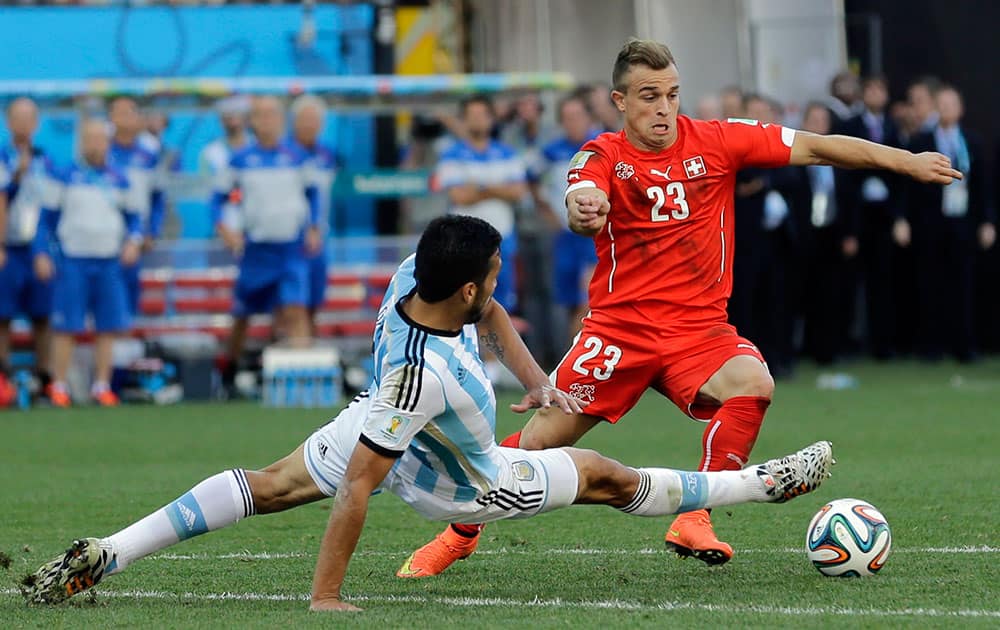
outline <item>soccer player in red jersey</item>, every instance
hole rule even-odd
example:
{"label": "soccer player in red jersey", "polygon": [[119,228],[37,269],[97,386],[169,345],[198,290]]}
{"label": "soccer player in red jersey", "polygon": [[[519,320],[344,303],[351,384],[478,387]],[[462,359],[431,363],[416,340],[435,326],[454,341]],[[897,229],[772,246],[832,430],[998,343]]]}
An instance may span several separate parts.
{"label": "soccer player in red jersey", "polygon": [[[584,412],[572,415],[538,410],[522,431],[502,441],[503,445],[532,449],[571,445],[599,422],[617,423],[649,387],[664,395],[688,416],[706,423],[700,471],[741,469],[746,463],[772,398],[774,383],[758,348],[728,324],[726,308],[732,285],[734,177],[741,168],[807,165],[887,169],[926,183],[947,184],[962,177],[945,156],[932,152],[917,154],[846,136],[820,136],[753,120],[699,121],[678,114],[680,85],[678,69],[668,48],[659,42],[630,39],[621,50],[614,65],[612,98],[626,119],[622,132],[602,134],[582,147],[569,169],[566,201],[571,230],[594,238],[599,259],[589,289],[590,313],[584,318],[582,331],[553,374],[554,385],[589,403]],[[680,514],[668,529],[665,542],[681,556],[692,556],[711,564],[721,564],[732,558],[733,548],[716,538],[707,510]],[[422,577],[440,573],[455,560],[469,556],[478,542],[478,526],[453,525],[410,557],[399,577]]]}

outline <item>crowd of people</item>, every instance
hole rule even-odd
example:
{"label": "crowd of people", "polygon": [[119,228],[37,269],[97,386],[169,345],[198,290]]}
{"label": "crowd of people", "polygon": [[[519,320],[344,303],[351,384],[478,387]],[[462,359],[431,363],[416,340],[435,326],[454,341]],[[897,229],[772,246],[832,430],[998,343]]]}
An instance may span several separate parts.
{"label": "crowd of people", "polygon": [[[967,362],[996,340],[989,325],[999,300],[988,284],[995,275],[995,206],[981,140],[962,124],[963,102],[958,89],[927,76],[912,83],[903,101],[890,102],[887,79],[842,73],[832,80],[830,97],[794,110],[769,97],[730,87],[697,102],[692,115],[703,120],[742,118],[788,125],[819,134],[840,133],[894,146],[946,154],[966,178],[943,188],[918,184],[884,172],[817,166],[745,169],[737,175],[734,285],[729,307],[730,322],[760,345],[775,376],[788,375],[802,355],[824,364],[865,353],[881,360],[907,355],[935,361],[948,354]],[[107,103],[107,117],[80,123],[78,159],[67,167],[56,166],[33,141],[39,108],[27,97],[10,101],[5,114],[11,143],[0,151],[0,388],[0,404],[10,404],[10,323],[18,315],[31,321],[38,378],[53,404],[71,404],[66,382],[75,338],[90,317],[96,336],[92,398],[101,405],[118,403],[109,386],[114,336],[128,330],[139,308],[141,258],[162,235],[166,211],[166,182],[178,166],[177,157],[160,142],[168,121],[162,113],[142,111],[135,99],[120,96]],[[560,353],[576,333],[588,308],[587,287],[597,260],[592,240],[569,230],[564,204],[567,172],[584,144],[623,125],[607,84],[582,86],[558,99],[551,114],[537,93],[497,98],[478,95],[463,100],[456,115],[417,120],[401,166],[433,165],[432,186],[446,197],[447,212],[481,217],[503,234],[503,260],[495,298],[514,314],[526,289],[518,280],[531,273],[558,314],[554,344]],[[307,338],[324,295],[327,269],[324,245],[338,156],[319,141],[327,111],[321,98],[305,95],[291,103],[288,134],[283,102],[276,98],[227,97],[216,105],[224,135],[201,150],[198,171],[213,180],[212,221],[220,240],[241,262],[234,294],[234,324],[221,369],[224,383],[231,388],[244,347],[249,315],[273,313],[277,332],[293,339]],[[543,260],[520,256],[518,233],[543,233]]]}
{"label": "crowd of people", "polygon": [[[29,98],[17,98],[7,105],[7,125],[11,141],[0,153],[0,336],[0,407],[12,403],[16,391],[11,382],[11,321],[21,315],[31,320],[36,375],[47,401],[61,408],[73,403],[67,383],[76,336],[87,331],[89,321],[95,334],[94,373],[90,396],[98,405],[115,406],[119,401],[111,386],[114,339],[129,331],[140,308],[140,262],[163,233],[166,181],[177,168],[176,156],[159,142],[167,121],[160,113],[143,114],[134,98],[119,95],[108,103],[106,117],[84,118],[78,126],[77,157],[70,165],[55,165],[33,141],[38,124],[38,106]],[[304,94],[291,104],[291,131],[286,135],[286,116],[282,102],[275,97],[227,98],[218,103],[224,136],[203,149],[199,168],[214,181],[209,208],[218,237],[239,261],[239,274],[233,292],[233,323],[228,349],[220,365],[224,385],[232,387],[251,314],[273,314],[276,335],[296,341],[311,336],[311,321],[326,291],[327,263],[323,245],[336,159],[334,153],[319,142],[327,112],[323,100]]]}

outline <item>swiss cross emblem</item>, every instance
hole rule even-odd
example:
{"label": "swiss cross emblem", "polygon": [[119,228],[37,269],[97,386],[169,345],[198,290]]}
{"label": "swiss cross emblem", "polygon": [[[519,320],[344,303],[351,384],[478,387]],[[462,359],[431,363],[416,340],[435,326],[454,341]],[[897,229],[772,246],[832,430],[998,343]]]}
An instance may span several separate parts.
{"label": "swiss cross emblem", "polygon": [[706,169],[702,156],[696,156],[683,161],[683,166],[688,177],[689,180],[706,174]]}
{"label": "swiss cross emblem", "polygon": [[617,177],[621,179],[626,180],[630,178],[634,175],[634,167],[630,164],[623,162],[618,162],[616,165],[616,173]]}

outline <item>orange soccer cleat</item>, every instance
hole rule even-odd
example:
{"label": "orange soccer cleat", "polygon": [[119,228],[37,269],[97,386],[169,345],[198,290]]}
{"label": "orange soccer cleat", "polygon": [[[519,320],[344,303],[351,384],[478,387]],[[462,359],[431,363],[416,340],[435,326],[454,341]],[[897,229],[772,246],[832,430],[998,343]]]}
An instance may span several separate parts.
{"label": "orange soccer cleat", "polygon": [[730,560],[734,552],[730,545],[717,539],[707,510],[702,509],[678,515],[669,528],[665,538],[665,544],[683,558],[694,557],[710,565],[720,565]]}
{"label": "orange soccer cleat", "polygon": [[72,401],[66,388],[55,383],[51,383],[46,388],[46,395],[53,407],[63,408],[67,408],[72,405]]}
{"label": "orange soccer cleat", "polygon": [[418,578],[434,576],[444,572],[454,561],[465,559],[474,552],[478,544],[480,536],[466,537],[459,534],[449,525],[442,533],[437,535],[433,540],[416,551],[405,561],[396,574],[399,578]]}
{"label": "orange soccer cleat", "polygon": [[97,392],[92,393],[91,397],[95,404],[102,407],[115,407],[119,405],[119,398],[109,389],[103,389]]}

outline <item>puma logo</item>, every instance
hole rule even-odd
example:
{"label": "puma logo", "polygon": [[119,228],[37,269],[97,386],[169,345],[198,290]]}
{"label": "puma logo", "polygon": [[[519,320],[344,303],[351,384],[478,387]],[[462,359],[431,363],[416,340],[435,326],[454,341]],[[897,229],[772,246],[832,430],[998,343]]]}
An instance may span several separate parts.
{"label": "puma logo", "polygon": [[650,169],[651,174],[657,175],[662,177],[667,180],[671,180],[670,173],[672,166],[668,166],[665,172],[664,171],[660,171],[656,169]]}

